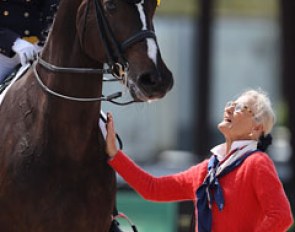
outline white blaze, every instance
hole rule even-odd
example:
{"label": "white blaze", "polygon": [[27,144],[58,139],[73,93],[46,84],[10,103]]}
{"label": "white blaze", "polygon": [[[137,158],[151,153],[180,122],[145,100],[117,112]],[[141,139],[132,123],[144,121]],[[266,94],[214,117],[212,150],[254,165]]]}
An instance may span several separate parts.
{"label": "white blaze", "polygon": [[153,60],[154,64],[156,65],[157,61],[157,46],[155,40],[151,38],[148,38],[147,40],[148,54],[149,58]]}
{"label": "white blaze", "polygon": [[[148,56],[154,63],[156,66],[157,58],[157,46],[155,40],[151,38],[148,38],[146,39],[147,43],[147,52]],[[139,12],[140,17],[142,24],[142,29],[140,30],[147,30],[147,22],[143,7],[144,1],[145,0],[142,0],[140,3],[136,4],[137,8]]]}

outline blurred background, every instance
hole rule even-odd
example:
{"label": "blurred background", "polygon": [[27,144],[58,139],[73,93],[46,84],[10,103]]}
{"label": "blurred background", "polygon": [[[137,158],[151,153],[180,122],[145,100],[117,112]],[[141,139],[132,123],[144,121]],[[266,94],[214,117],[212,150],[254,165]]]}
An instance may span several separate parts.
{"label": "blurred background", "polygon": [[[295,4],[293,0],[163,0],[157,10],[154,22],[159,45],[165,62],[173,73],[175,82],[172,91],[162,100],[151,103],[143,103],[122,107],[103,102],[103,110],[113,112],[117,131],[124,142],[124,151],[144,169],[157,176],[178,172],[208,157],[210,148],[222,142],[223,139],[216,126],[222,118],[224,106],[227,101],[234,99],[245,90],[261,88],[268,92],[277,115],[277,124],[273,131],[273,144],[268,152],[275,164],[294,211],[295,195],[295,93],[294,89],[295,65]],[[141,232],[184,232],[189,230],[193,207],[192,202],[170,203],[157,203],[144,201],[118,176],[118,192],[117,199],[118,209],[129,216]],[[118,84],[105,84],[104,89],[105,94],[118,91]],[[125,230],[129,231],[126,223],[122,222]]]}

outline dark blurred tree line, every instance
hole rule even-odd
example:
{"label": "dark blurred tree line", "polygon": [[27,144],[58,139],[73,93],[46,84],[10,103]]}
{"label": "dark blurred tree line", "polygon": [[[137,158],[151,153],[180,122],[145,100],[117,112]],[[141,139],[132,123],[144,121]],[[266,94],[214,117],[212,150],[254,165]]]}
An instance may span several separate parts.
{"label": "dark blurred tree line", "polygon": [[291,166],[293,171],[293,175],[291,179],[288,183],[285,183],[285,188],[289,197],[294,215],[295,209],[295,25],[294,27],[295,19],[295,0],[280,0],[281,31],[282,33],[281,59],[283,91],[283,95],[288,106],[288,127],[291,132],[291,143],[292,151]]}

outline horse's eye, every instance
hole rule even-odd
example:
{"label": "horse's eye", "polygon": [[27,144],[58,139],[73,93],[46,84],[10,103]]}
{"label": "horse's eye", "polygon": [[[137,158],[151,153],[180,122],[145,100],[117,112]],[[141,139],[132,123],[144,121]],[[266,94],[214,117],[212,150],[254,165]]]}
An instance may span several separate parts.
{"label": "horse's eye", "polygon": [[114,12],[116,9],[116,3],[114,1],[110,0],[111,1],[106,1],[105,4],[105,10],[110,13]]}

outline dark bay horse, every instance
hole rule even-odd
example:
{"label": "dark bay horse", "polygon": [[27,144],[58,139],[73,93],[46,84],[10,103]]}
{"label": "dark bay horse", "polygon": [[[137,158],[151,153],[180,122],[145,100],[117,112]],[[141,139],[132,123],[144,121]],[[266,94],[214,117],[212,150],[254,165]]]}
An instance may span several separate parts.
{"label": "dark bay horse", "polygon": [[[143,102],[162,98],[171,88],[173,83],[172,76],[161,58],[154,31],[152,20],[156,8],[157,0],[61,0],[53,25],[39,60],[9,90],[0,107],[0,232],[107,232],[111,222],[111,216],[114,204],[116,186],[114,172],[107,164],[107,157],[105,153],[105,143],[97,123],[101,106],[99,99],[102,93],[102,74],[98,74],[103,67],[103,63],[108,63],[114,76],[119,76],[129,88],[135,102]],[[72,96],[75,100],[61,98],[47,90],[66,96]],[[84,103],[76,99],[87,99]]]}

